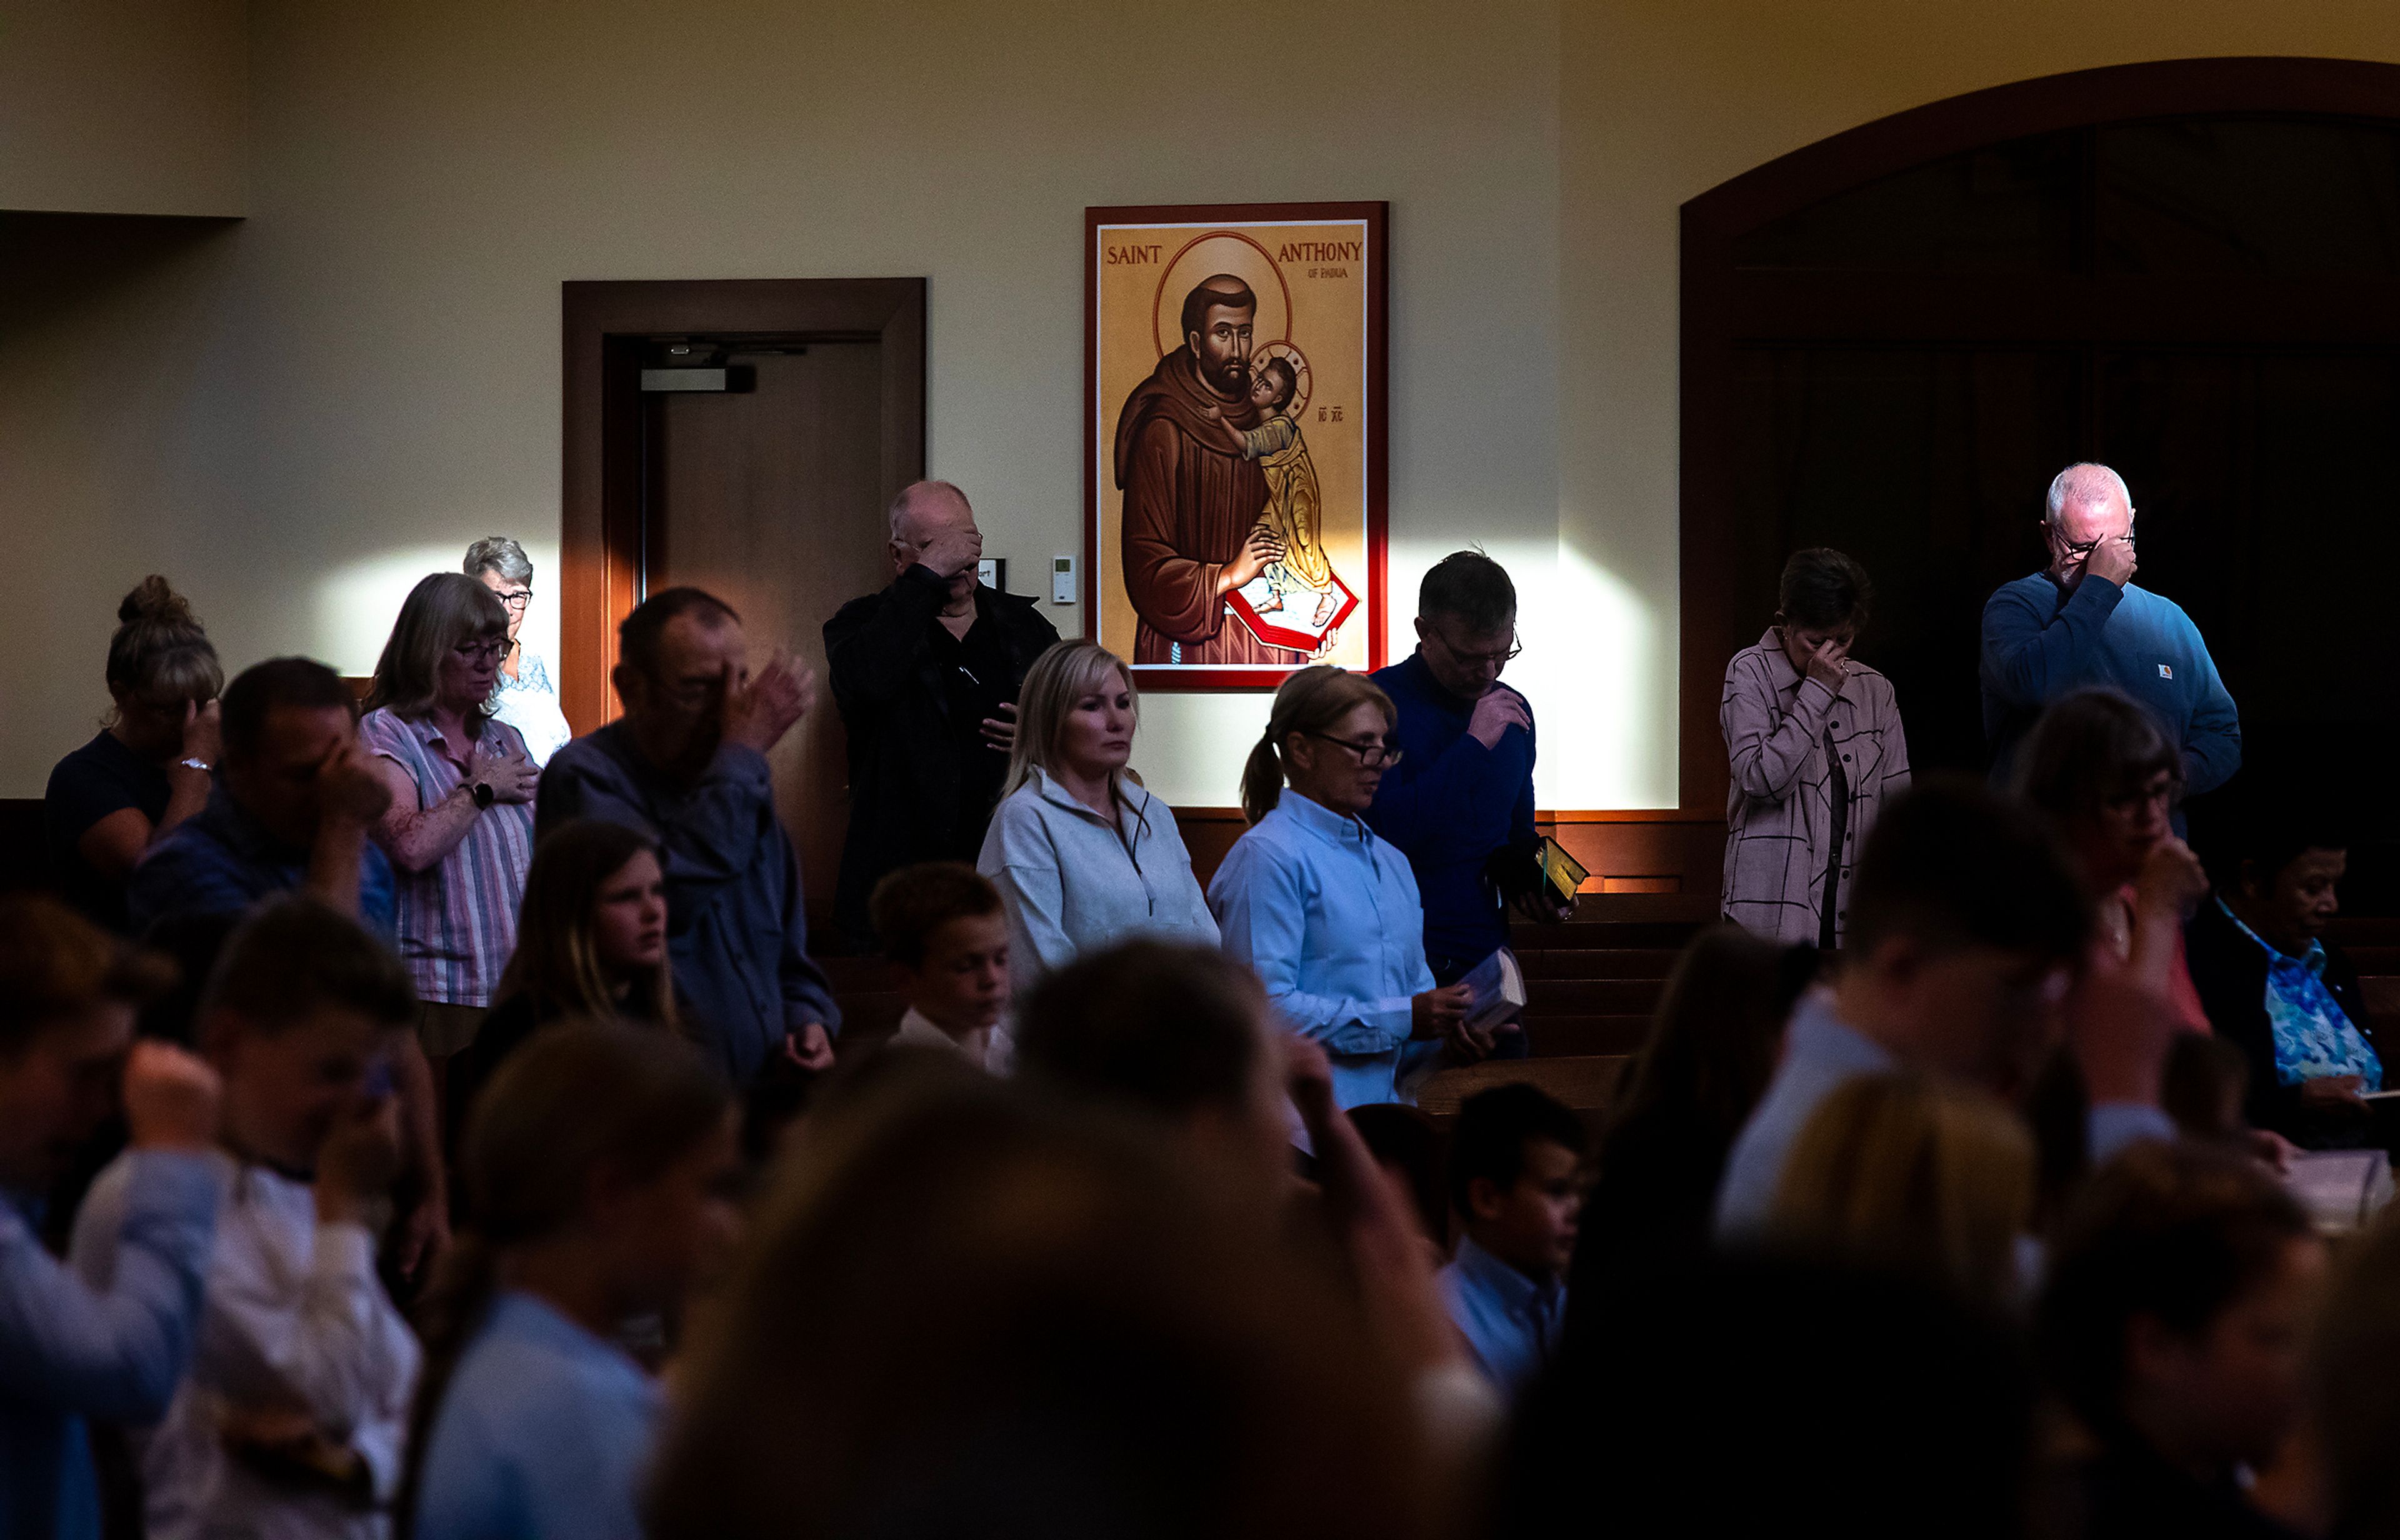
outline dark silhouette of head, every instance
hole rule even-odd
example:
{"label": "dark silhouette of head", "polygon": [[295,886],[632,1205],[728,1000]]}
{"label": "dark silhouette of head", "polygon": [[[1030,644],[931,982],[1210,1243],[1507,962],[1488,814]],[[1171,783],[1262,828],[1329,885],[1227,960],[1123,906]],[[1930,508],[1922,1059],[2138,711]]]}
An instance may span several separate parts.
{"label": "dark silhouette of head", "polygon": [[[1596,1331],[1572,1342],[1549,1375],[1526,1397],[1493,1489],[1493,1540],[1561,1534],[1558,1514],[1602,1510],[1612,1538],[1748,1534],[1796,1524],[1861,1540],[1931,1535],[1994,1540],[2023,1534],[2033,1388],[2007,1333],[1924,1284],[1793,1258],[1713,1256],[1638,1282],[1619,1304],[1640,1330]],[[1863,1478],[1845,1450],[1875,1450],[1873,1479]]]}

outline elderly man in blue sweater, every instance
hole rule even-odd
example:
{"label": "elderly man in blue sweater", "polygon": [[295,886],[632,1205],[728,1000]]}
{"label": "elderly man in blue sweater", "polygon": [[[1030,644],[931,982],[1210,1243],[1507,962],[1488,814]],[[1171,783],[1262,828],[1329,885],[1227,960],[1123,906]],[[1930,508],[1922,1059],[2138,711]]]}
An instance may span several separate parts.
{"label": "elderly man in blue sweater", "polygon": [[1988,601],[1983,617],[1981,672],[1984,723],[1994,754],[1993,781],[2006,785],[2022,740],[2049,701],[2079,687],[2104,683],[2124,690],[2151,709],[2182,752],[2184,792],[2201,794],[2225,784],[2241,765],[2238,715],[2195,624],[2177,605],[2130,582],[2136,568],[2130,495],[2122,479],[2107,466],[2080,462],[2061,471],[2049,488],[2044,529],[2052,558],[2048,569],[2000,587]]}
{"label": "elderly man in blue sweater", "polygon": [[[1478,551],[1454,552],[1431,567],[1422,581],[1416,625],[1421,646],[1410,658],[1372,675],[1398,708],[1397,742],[1402,757],[1386,771],[1365,822],[1410,860],[1424,905],[1426,958],[1438,986],[1454,983],[1509,940],[1508,906],[1537,920],[1567,918],[1542,894],[1533,779],[1536,738],[1527,698],[1498,680],[1502,668],[1516,653],[1517,593],[1504,567]],[[1493,1045],[1499,1057],[1524,1056],[1523,1033],[1507,1030]]]}

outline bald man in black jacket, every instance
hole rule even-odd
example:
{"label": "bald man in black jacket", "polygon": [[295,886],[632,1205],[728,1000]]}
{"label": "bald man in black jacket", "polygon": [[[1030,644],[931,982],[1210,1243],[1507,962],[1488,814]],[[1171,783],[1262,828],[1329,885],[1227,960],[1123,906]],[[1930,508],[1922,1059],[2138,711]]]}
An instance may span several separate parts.
{"label": "bald man in black jacket", "polygon": [[884,591],[846,604],[825,627],[831,690],[848,733],[851,815],[837,891],[836,923],[860,951],[875,948],[866,902],[877,881],[899,866],[924,860],[976,860],[1015,740],[1015,701],[1028,669],[1059,636],[1032,599],[995,592],[976,579],[982,540],[965,495],[946,482],[920,482],[903,490],[891,510],[890,552],[895,579]]}

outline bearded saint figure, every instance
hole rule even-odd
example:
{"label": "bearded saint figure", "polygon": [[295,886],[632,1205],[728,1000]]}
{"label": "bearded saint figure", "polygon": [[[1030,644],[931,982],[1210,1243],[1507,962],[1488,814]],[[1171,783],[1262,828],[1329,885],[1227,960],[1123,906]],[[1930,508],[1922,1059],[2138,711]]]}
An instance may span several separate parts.
{"label": "bearded saint figure", "polygon": [[1180,317],[1184,338],[1128,396],[1119,417],[1114,444],[1115,481],[1124,493],[1122,523],[1124,581],[1138,617],[1133,662],[1289,667],[1300,656],[1260,641],[1229,611],[1224,598],[1284,559],[1286,543],[1264,522],[1270,487],[1260,462],[1242,454],[1240,434],[1259,427],[1264,415],[1252,399],[1250,367],[1256,297],[1241,278],[1220,274],[1203,280],[1185,297]]}

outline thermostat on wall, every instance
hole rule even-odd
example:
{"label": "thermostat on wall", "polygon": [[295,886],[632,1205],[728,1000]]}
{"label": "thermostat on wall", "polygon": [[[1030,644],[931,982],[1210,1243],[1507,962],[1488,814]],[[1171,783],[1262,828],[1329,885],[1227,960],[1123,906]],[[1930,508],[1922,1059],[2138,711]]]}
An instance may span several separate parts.
{"label": "thermostat on wall", "polygon": [[1060,554],[1053,559],[1051,602],[1055,605],[1070,605],[1078,602],[1075,571],[1075,557]]}

